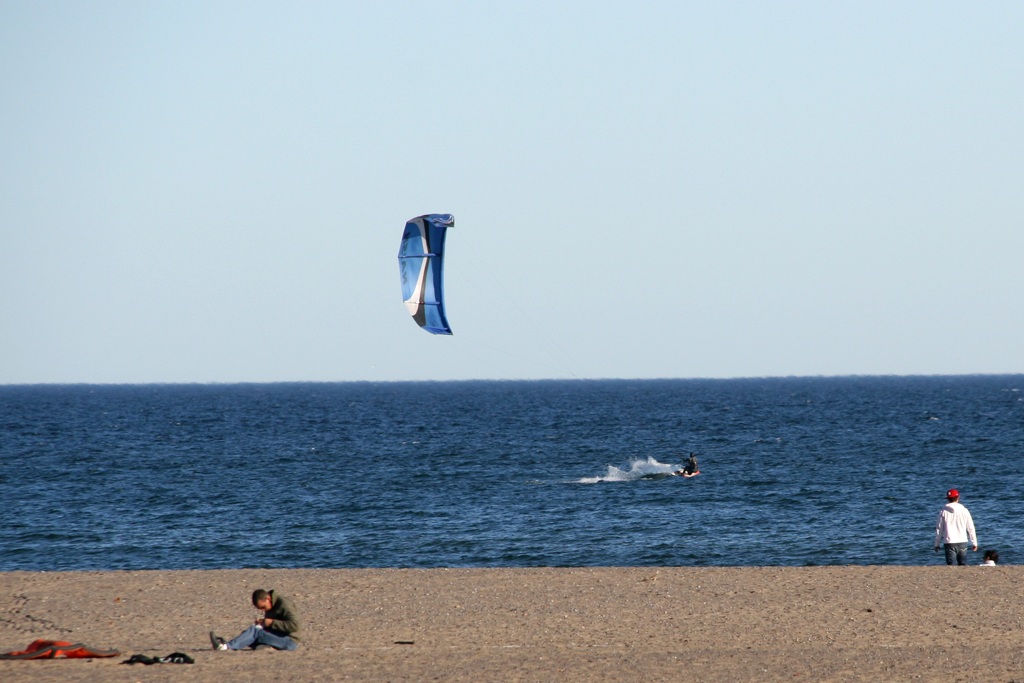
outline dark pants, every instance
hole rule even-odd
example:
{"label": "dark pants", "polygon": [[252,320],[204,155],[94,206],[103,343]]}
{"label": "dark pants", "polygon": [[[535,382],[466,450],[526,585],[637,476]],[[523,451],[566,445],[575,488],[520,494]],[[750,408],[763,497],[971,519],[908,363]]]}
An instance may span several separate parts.
{"label": "dark pants", "polygon": [[966,557],[968,543],[944,543],[946,565],[953,565],[955,560],[956,564],[962,566],[967,564]]}

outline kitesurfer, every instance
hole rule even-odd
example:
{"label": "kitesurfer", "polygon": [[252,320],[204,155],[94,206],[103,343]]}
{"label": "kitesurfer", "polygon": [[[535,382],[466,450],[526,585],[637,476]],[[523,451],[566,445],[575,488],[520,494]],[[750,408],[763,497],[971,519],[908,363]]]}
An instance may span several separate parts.
{"label": "kitesurfer", "polygon": [[697,460],[696,456],[690,452],[690,456],[681,469],[671,473],[672,476],[677,476],[690,477],[695,476],[699,472]]}
{"label": "kitesurfer", "polygon": [[256,649],[261,646],[268,646],[280,650],[294,650],[298,646],[300,625],[297,610],[290,599],[282,595],[275,595],[273,590],[269,591],[258,589],[251,594],[253,606],[264,612],[264,617],[256,620],[255,624],[230,641],[225,641],[210,631],[211,644],[215,650],[238,650],[249,648]]}

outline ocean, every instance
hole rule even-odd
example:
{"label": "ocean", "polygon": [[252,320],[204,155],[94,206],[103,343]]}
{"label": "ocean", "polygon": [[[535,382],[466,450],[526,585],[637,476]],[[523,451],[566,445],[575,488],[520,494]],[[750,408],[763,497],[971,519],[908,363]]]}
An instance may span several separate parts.
{"label": "ocean", "polygon": [[[650,566],[942,564],[932,549],[935,519],[948,487],[958,488],[977,525],[981,550],[997,548],[1004,563],[1024,561],[1024,375],[1005,376],[784,378],[752,379],[172,385],[0,386],[0,571],[244,568]],[[675,469],[692,451],[698,455],[701,473],[698,477],[643,478]]]}

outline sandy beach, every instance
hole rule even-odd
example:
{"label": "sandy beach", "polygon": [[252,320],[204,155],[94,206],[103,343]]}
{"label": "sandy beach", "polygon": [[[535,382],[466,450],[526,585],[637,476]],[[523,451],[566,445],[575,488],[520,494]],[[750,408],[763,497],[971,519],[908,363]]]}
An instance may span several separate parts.
{"label": "sandy beach", "polygon": [[[0,681],[42,681],[524,681],[1024,681],[1024,567],[889,567],[717,568],[361,569],[0,573],[0,650],[21,650],[33,639],[67,640],[123,652],[111,660],[0,661]],[[215,652],[209,648],[208,631],[232,638],[257,616],[248,598],[256,587],[272,588],[293,598],[302,613],[304,640],[296,652],[257,651]],[[134,652],[159,657],[177,650],[191,654],[195,665],[121,665]]]}

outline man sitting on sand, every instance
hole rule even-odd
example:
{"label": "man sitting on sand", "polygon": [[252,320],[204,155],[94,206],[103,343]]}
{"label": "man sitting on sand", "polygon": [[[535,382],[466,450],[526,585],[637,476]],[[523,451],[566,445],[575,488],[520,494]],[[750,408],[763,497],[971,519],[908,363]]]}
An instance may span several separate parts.
{"label": "man sitting on sand", "polygon": [[210,637],[214,650],[239,650],[247,648],[257,649],[261,646],[268,646],[280,650],[294,650],[298,646],[300,625],[297,611],[291,600],[282,595],[275,595],[273,590],[269,591],[258,589],[252,593],[252,603],[258,609],[264,611],[264,617],[256,620],[255,624],[227,643],[210,631]]}

